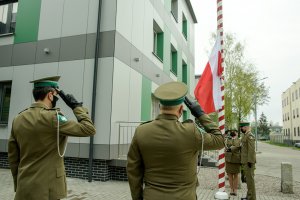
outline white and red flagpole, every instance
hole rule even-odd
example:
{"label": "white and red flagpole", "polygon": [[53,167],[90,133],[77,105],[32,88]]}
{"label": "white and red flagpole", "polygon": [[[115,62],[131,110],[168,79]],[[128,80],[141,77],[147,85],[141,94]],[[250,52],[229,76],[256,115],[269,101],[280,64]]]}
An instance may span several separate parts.
{"label": "white and red flagpole", "polygon": [[[223,13],[222,0],[217,0],[217,34],[219,35],[221,44],[221,65],[223,69],[224,69],[224,58],[223,51],[224,53],[224,48],[223,43],[224,45],[223,38]],[[219,175],[218,183],[219,191],[221,192],[225,192],[225,150],[224,148],[220,150],[219,151],[219,157],[218,161]],[[222,101],[222,105],[221,109],[219,109],[218,113],[218,117],[219,127],[223,135],[225,132],[225,122],[224,93],[224,83],[223,74],[221,77],[221,89]],[[224,70],[223,71],[224,74]]]}

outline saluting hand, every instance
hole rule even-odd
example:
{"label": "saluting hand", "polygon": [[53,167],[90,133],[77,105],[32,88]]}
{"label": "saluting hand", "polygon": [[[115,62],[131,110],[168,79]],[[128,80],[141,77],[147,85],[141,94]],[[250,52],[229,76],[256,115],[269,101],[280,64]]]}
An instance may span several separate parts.
{"label": "saluting hand", "polygon": [[63,100],[72,110],[77,107],[81,107],[82,106],[82,102],[78,102],[72,94],[65,94],[62,90],[58,90],[58,93]]}
{"label": "saluting hand", "polygon": [[191,102],[186,96],[184,102],[187,107],[188,107],[191,112],[191,113],[194,117],[198,118],[204,114],[206,113],[202,110],[202,109],[200,105],[199,105],[197,101]]}

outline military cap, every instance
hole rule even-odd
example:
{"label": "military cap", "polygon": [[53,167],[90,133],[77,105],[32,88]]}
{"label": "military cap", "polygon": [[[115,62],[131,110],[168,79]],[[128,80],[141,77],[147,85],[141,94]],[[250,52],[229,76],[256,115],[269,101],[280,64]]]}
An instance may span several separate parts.
{"label": "military cap", "polygon": [[250,122],[240,122],[239,125],[241,127],[249,126],[250,124]]}
{"label": "military cap", "polygon": [[60,78],[60,76],[51,76],[53,77],[48,77],[44,78],[31,81],[29,82],[34,84],[34,88],[47,87],[59,88],[58,87],[58,81]]}
{"label": "military cap", "polygon": [[181,82],[169,82],[164,84],[163,84],[156,89],[154,93],[154,96],[159,100],[162,105],[169,106],[174,106],[183,103],[185,97],[188,91],[187,85]]}

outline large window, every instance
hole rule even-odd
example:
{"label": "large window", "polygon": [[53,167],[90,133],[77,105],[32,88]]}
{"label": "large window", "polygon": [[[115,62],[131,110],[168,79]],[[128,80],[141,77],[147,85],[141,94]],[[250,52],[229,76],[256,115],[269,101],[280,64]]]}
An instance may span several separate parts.
{"label": "large window", "polygon": [[15,32],[16,20],[16,12],[17,14],[18,5],[17,0],[0,0],[0,35],[9,34],[9,33],[13,33]]}
{"label": "large window", "polygon": [[162,30],[154,20],[153,23],[153,52],[162,62],[163,60],[163,48],[164,38],[164,34]]}
{"label": "large window", "polygon": [[188,80],[188,76],[187,65],[183,59],[182,62],[182,82],[183,82],[188,85],[187,80]]}
{"label": "large window", "polygon": [[186,40],[187,38],[188,33],[188,29],[187,24],[188,26],[187,20],[184,14],[182,14],[182,33],[184,36]]}
{"label": "large window", "polygon": [[171,12],[173,16],[177,23],[178,21],[178,0],[172,0],[171,3]]}
{"label": "large window", "polygon": [[175,75],[177,76],[177,51],[173,45],[171,43],[171,72]]}
{"label": "large window", "polygon": [[11,88],[11,82],[0,82],[0,124],[6,124],[8,123],[9,109],[10,104]]}

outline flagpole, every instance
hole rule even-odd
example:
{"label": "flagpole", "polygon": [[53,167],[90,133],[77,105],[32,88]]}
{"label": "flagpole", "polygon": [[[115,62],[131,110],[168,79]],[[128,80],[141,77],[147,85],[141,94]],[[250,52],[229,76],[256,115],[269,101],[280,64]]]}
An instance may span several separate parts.
{"label": "flagpole", "polygon": [[[219,35],[221,44],[221,65],[223,69],[224,69],[224,56],[223,51],[224,53],[224,48],[223,43],[224,45],[223,38],[223,11],[222,0],[217,0],[217,34]],[[220,150],[219,151],[219,157],[218,161],[219,175],[218,185],[220,193],[221,192],[225,192],[225,150],[224,148]],[[222,105],[222,107],[218,112],[218,117],[219,127],[223,135],[225,132],[225,110],[224,105],[225,107],[224,98],[224,76],[222,73],[221,84]],[[223,71],[224,74],[224,70]]]}

